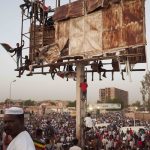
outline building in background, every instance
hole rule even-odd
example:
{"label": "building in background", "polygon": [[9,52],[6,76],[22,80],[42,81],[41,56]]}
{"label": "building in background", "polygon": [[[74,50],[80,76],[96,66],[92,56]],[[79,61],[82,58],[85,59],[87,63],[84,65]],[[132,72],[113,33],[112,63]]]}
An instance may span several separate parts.
{"label": "building in background", "polygon": [[119,101],[123,103],[124,107],[127,107],[128,105],[128,92],[121,89],[120,89],[113,87],[108,87],[110,88],[99,89],[99,101],[98,99],[97,103],[105,103],[109,102],[110,104],[110,102],[114,103],[116,99],[118,101]]}

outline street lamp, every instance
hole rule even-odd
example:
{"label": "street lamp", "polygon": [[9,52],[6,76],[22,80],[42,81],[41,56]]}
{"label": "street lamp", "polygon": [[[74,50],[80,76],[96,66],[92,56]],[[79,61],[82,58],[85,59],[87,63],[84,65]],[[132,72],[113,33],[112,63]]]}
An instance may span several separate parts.
{"label": "street lamp", "polygon": [[10,82],[10,89],[9,93],[10,91],[9,96],[10,101],[11,99],[11,93],[12,87],[12,83],[16,82],[16,80],[14,80]]}
{"label": "street lamp", "polygon": [[134,126],[136,126],[136,115],[135,117],[136,113],[136,112],[138,108],[136,106],[134,109]]}

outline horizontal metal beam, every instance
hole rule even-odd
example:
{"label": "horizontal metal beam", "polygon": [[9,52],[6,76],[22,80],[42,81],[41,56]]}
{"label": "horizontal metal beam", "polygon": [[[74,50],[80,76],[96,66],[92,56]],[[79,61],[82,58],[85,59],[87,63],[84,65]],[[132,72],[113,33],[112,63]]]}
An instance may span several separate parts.
{"label": "horizontal metal beam", "polygon": [[[50,74],[51,72],[45,72],[43,71],[43,72],[34,72],[32,74],[43,74],[43,75]],[[139,71],[140,72],[140,71],[145,71],[145,69],[134,69],[129,71]],[[85,70],[85,72],[87,72],[87,73],[97,72],[98,73],[97,71],[93,71],[93,70]],[[113,70],[105,70],[105,72],[120,72],[120,70],[117,71],[113,71]],[[126,70],[125,69],[121,70],[122,72],[126,72]],[[69,73],[68,71],[65,71]],[[102,72],[104,72],[102,71]],[[61,71],[60,72],[61,72]],[[62,71],[63,72],[63,71]],[[71,72],[70,72],[71,73]],[[57,73],[56,74],[57,74]]]}

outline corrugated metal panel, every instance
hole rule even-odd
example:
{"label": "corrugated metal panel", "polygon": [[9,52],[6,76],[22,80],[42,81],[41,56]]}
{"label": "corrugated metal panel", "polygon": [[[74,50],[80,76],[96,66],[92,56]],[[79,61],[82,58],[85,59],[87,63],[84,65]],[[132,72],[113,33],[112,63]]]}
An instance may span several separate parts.
{"label": "corrugated metal panel", "polygon": [[122,17],[121,13],[122,15],[122,10],[121,5],[117,4],[113,5],[112,4],[111,8],[103,10],[102,15],[103,31],[102,36],[103,50],[105,51],[122,46]]}
{"label": "corrugated metal panel", "polygon": [[143,9],[141,9],[143,6],[143,0],[135,0],[137,1],[133,0],[135,1],[126,1],[124,2],[122,8],[123,6],[123,21],[125,22],[122,22],[126,25],[131,22],[135,22],[143,20],[143,16],[144,14]]}
{"label": "corrugated metal panel", "polygon": [[143,4],[143,0],[135,0],[137,1],[124,2],[123,5],[123,35],[123,39],[126,43],[126,45],[130,45],[141,44],[145,43],[145,38],[143,37],[143,33],[144,25],[143,27],[144,20],[143,18],[144,14]]}
{"label": "corrugated metal panel", "polygon": [[43,34],[44,32],[43,37],[43,44],[44,46],[47,45],[51,44],[55,42],[55,30],[54,26],[45,26],[44,29]]}
{"label": "corrugated metal panel", "polygon": [[129,46],[138,44],[141,45],[139,44],[144,44],[145,42],[143,36],[143,23],[137,22],[133,22],[129,24],[124,27],[123,32],[123,41],[126,43],[125,46]]}
{"label": "corrugated metal panel", "polygon": [[58,6],[54,14],[53,19],[54,21],[58,21],[68,19],[69,15],[68,17],[69,5],[67,4],[59,7]]}
{"label": "corrugated metal panel", "polygon": [[105,51],[105,52],[109,50],[110,52],[110,49],[117,48],[119,48],[121,44],[122,40],[121,28],[117,28],[119,29],[115,29],[111,31],[104,31],[102,35],[103,51]]}
{"label": "corrugated metal panel", "polygon": [[104,9],[102,12],[102,19],[103,27],[103,31],[110,31],[121,27],[122,25],[122,9],[121,5],[117,4],[114,5],[113,5],[108,9]]}
{"label": "corrugated metal panel", "polygon": [[37,50],[43,46],[45,46],[51,44],[55,42],[55,28],[52,26],[45,26],[44,28],[41,26],[37,26],[39,25],[35,26],[35,30],[34,27],[32,27],[30,35],[30,52],[33,52]]}
{"label": "corrugated metal panel", "polygon": [[141,45],[145,44],[145,37],[144,33],[145,29],[144,24],[144,15],[143,0],[133,0],[129,1],[127,0],[120,4],[114,4],[108,9],[103,10],[103,21],[102,19],[103,25],[103,47],[104,51],[111,51],[111,49],[125,47],[131,47],[137,45]]}
{"label": "corrugated metal panel", "polygon": [[98,9],[99,8],[107,8],[109,5],[109,0],[86,0],[86,3],[87,13],[90,13]]}
{"label": "corrugated metal panel", "polygon": [[121,0],[111,0],[112,3],[120,3]]}
{"label": "corrugated metal panel", "polygon": [[44,57],[46,62],[49,63],[53,63],[57,61],[60,57],[60,53],[59,48],[57,44],[53,44],[48,50],[45,54],[47,56],[45,57]]}
{"label": "corrugated metal panel", "polygon": [[69,18],[73,18],[83,16],[84,14],[84,1],[82,0],[78,1],[76,1],[70,4],[69,7]]}
{"label": "corrugated metal panel", "polygon": [[[83,16],[84,8],[83,0],[78,1],[59,7],[56,11],[54,17],[57,22],[55,22],[55,41],[53,37],[53,42],[57,45],[55,45],[49,49],[49,58],[47,58],[50,63],[52,57],[59,58],[59,54],[61,56],[67,55],[70,56],[74,56],[81,55],[85,57],[83,58],[88,58],[105,53],[113,53],[125,49],[130,48],[129,51],[132,51],[132,47],[137,47],[146,45],[145,35],[144,4],[145,0],[122,0],[120,3],[120,0],[87,0],[86,3],[87,11],[92,13]],[[42,45],[42,40],[41,36],[43,37],[41,29],[37,28],[37,32],[34,37],[31,34],[31,46],[35,45],[34,44],[33,38],[35,38],[36,48]],[[134,57],[130,57],[129,60],[133,62],[139,61],[140,62],[146,62],[145,55],[145,51],[142,49],[143,54],[139,54],[139,56]],[[48,43],[50,38],[54,33],[54,29],[52,33],[46,33],[49,31],[44,31],[48,38],[43,38],[44,45]],[[106,10],[105,8],[101,10],[96,8],[104,6],[104,2],[109,3],[109,6]],[[56,57],[51,53],[54,48]],[[69,55],[68,52],[68,47],[69,49]],[[135,50],[135,55],[137,52]],[[72,19],[72,17],[76,17]],[[126,53],[130,54],[129,52]],[[81,16],[83,17],[77,17]]]}
{"label": "corrugated metal panel", "polygon": [[92,13],[88,15],[70,20],[69,38],[69,54],[73,56],[74,55],[84,55],[84,57],[89,57],[93,55],[98,53],[102,53],[102,26],[101,22],[102,18],[102,12],[100,11],[98,12]]}
{"label": "corrugated metal panel", "polygon": [[58,43],[60,51],[64,48],[69,38],[69,20],[65,20],[67,21],[61,21],[57,22],[55,28],[56,26],[56,32],[55,33],[56,35],[55,38],[56,36],[55,41]]}
{"label": "corrugated metal panel", "polygon": [[56,21],[60,21],[65,20],[71,18],[79,17],[84,15],[84,1],[82,0],[78,1],[76,1],[69,4],[64,5],[57,8],[54,14],[53,19]]}
{"label": "corrugated metal panel", "polygon": [[[145,50],[145,46],[139,46],[141,47],[133,48],[128,48],[124,51],[120,52],[120,55],[128,55],[129,53],[130,57],[128,57],[128,59],[130,63],[130,64],[141,63],[146,63],[146,57]],[[119,57],[121,58],[120,61],[121,62],[125,62],[126,60],[126,56],[125,58],[123,57]]]}

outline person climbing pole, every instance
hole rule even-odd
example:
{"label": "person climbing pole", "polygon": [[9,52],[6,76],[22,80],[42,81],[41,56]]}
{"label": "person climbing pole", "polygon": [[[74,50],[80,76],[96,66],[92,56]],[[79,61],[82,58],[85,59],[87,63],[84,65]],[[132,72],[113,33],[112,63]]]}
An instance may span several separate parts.
{"label": "person climbing pole", "polygon": [[87,96],[87,86],[88,88],[87,80],[85,78],[84,81],[80,83],[80,87],[82,92],[82,100],[86,100]]}

